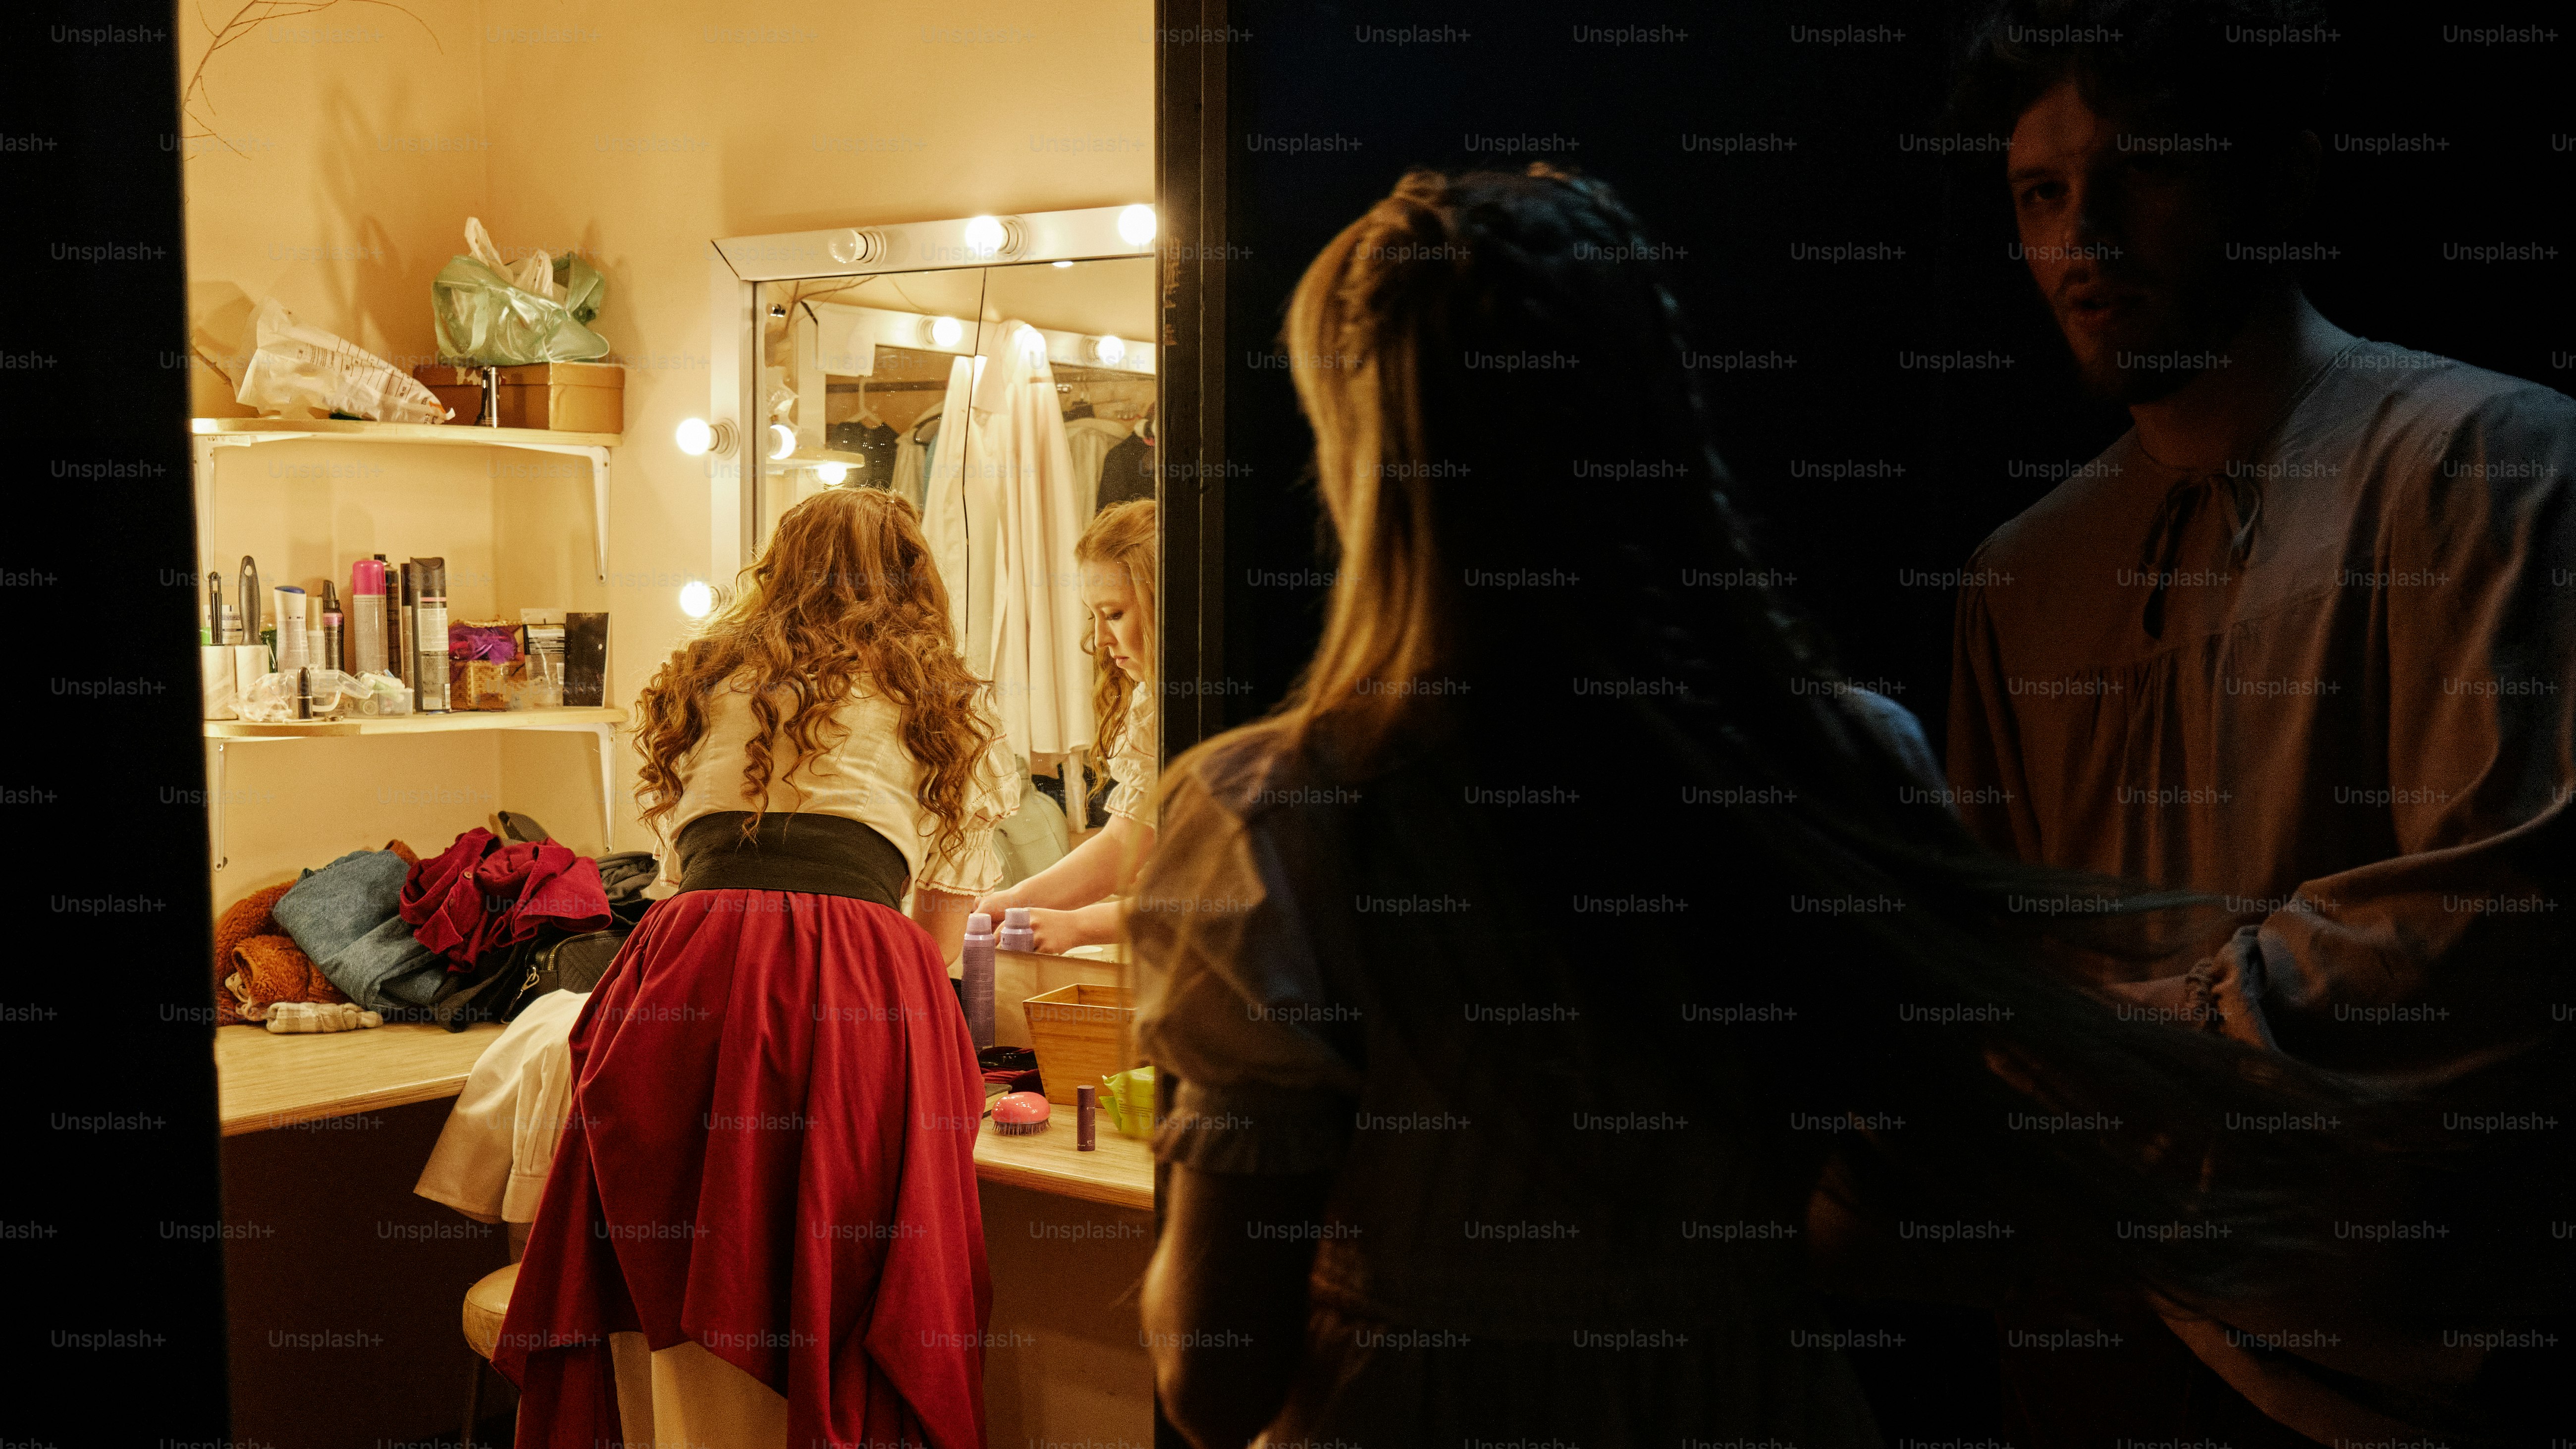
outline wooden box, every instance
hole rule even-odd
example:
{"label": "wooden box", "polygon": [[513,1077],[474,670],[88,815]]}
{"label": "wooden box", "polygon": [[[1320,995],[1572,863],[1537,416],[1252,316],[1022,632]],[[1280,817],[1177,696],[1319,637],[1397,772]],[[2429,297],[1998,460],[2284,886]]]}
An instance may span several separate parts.
{"label": "wooden box", "polygon": [[412,376],[434,394],[441,404],[452,410],[454,415],[447,420],[448,425],[471,425],[479,423],[482,398],[480,369],[439,364],[422,364],[412,368]]}
{"label": "wooden box", "polygon": [[501,426],[562,431],[620,433],[623,429],[623,368],[610,363],[552,363],[499,369],[499,417]]}
{"label": "wooden box", "polygon": [[1078,983],[1025,999],[1023,1006],[1047,1099],[1056,1105],[1075,1105],[1075,1088],[1084,1085],[1099,1087],[1101,1078],[1132,1065],[1127,1059],[1129,1027],[1135,1011],[1128,988]]}

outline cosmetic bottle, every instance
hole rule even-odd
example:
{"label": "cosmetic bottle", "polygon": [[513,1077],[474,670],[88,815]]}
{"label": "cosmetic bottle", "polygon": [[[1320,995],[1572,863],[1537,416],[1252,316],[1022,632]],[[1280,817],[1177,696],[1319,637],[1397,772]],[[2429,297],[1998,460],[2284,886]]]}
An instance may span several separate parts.
{"label": "cosmetic bottle", "polygon": [[385,572],[381,560],[363,559],[352,564],[350,614],[347,624],[349,646],[346,667],[351,674],[385,671]]}
{"label": "cosmetic bottle", "polygon": [[971,913],[966,923],[961,961],[963,1001],[973,1043],[979,1050],[994,1044],[994,1004],[995,940],[990,917],[986,912]]}
{"label": "cosmetic bottle", "polygon": [[409,637],[406,628],[408,621],[401,608],[401,582],[398,570],[381,553],[373,556],[377,575],[382,583],[383,602],[380,611],[383,616],[383,636],[377,658],[383,672],[398,680],[407,680],[404,658],[407,648],[403,641]]}
{"label": "cosmetic bottle", "polygon": [[1030,907],[1007,907],[996,944],[999,950],[1030,952],[1035,950],[1033,921]]}
{"label": "cosmetic bottle", "polygon": [[1097,1087],[1085,1084],[1075,1087],[1077,1118],[1077,1151],[1097,1151],[1096,1133]]}
{"label": "cosmetic bottle", "polygon": [[388,654],[389,670],[409,687],[414,711],[419,709],[417,663],[413,642],[417,637],[415,614],[417,595],[416,566],[408,562],[389,572],[389,585],[399,584],[389,588],[389,610],[395,625]]}
{"label": "cosmetic bottle", "polygon": [[307,638],[306,596],[300,587],[281,585],[272,590],[273,612],[277,634],[277,668],[282,672],[291,672],[308,667],[311,663]]}
{"label": "cosmetic bottle", "polygon": [[326,580],[324,596],[320,602],[322,648],[320,660],[321,666],[330,670],[347,672],[344,651],[345,638],[344,620],[332,581]]}
{"label": "cosmetic bottle", "polygon": [[415,609],[414,613],[417,669],[416,695],[420,711],[434,713],[449,711],[449,645],[445,570],[443,557],[414,558],[406,569],[417,569]]}
{"label": "cosmetic bottle", "polygon": [[298,667],[296,671],[297,680],[296,699],[296,718],[300,720],[312,718],[311,671],[309,667]]}

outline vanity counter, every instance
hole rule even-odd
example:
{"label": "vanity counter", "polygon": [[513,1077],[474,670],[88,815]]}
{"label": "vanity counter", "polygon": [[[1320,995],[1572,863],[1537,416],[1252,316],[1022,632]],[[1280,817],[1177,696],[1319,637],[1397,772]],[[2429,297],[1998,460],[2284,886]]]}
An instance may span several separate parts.
{"label": "vanity counter", "polygon": [[[221,1133],[230,1137],[457,1096],[480,1054],[503,1030],[498,1023],[479,1023],[457,1033],[431,1023],[400,1023],[339,1033],[274,1034],[259,1026],[221,1026],[214,1032]],[[1117,1134],[1104,1111],[1097,1122],[1096,1152],[1077,1152],[1072,1110],[1060,1108],[1046,1131],[1022,1137],[1002,1136],[987,1121],[979,1130],[975,1150],[978,1178],[1039,1192],[1142,1211],[1152,1208],[1153,1162],[1146,1143]]]}

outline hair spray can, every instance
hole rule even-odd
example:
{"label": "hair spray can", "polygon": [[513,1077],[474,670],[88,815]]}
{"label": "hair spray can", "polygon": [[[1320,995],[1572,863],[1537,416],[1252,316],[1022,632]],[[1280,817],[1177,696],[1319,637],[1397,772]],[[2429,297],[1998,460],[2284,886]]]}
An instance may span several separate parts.
{"label": "hair spray can", "polygon": [[443,556],[412,560],[408,568],[417,570],[417,596],[414,613],[417,669],[416,696],[422,712],[448,712],[449,650],[446,585]]}
{"label": "hair spray can", "polygon": [[349,643],[347,669],[350,674],[385,671],[385,575],[382,561],[361,559],[353,565],[351,583],[351,611],[348,623]]}
{"label": "hair spray can", "polygon": [[345,640],[344,617],[340,609],[333,582],[326,580],[324,597],[320,600],[322,649],[319,662],[324,669],[347,672],[344,650]]}

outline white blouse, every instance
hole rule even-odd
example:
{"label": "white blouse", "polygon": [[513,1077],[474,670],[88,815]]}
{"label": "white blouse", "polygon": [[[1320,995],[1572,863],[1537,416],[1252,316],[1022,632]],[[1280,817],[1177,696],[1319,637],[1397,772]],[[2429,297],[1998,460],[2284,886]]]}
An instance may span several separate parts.
{"label": "white blouse", "polygon": [[[967,786],[963,840],[953,852],[933,853],[941,822],[917,799],[921,769],[899,738],[900,707],[860,679],[820,738],[839,741],[785,776],[770,780],[767,810],[832,815],[859,821],[880,833],[900,850],[915,887],[976,896],[999,886],[1003,871],[993,837],[995,824],[1019,806],[1019,769],[988,704],[978,711],[993,740]],[[748,691],[739,680],[711,692],[706,733],[682,763],[683,797],[669,819],[667,839],[676,840],[685,826],[702,814],[753,809],[744,792],[743,776],[753,724]],[[666,848],[666,879],[676,865]]]}
{"label": "white blouse", "polygon": [[1105,807],[1111,816],[1125,816],[1150,829],[1155,826],[1157,809],[1156,788],[1159,765],[1159,733],[1155,698],[1157,691],[1151,681],[1134,684],[1120,734],[1112,745],[1106,767],[1114,784]]}

